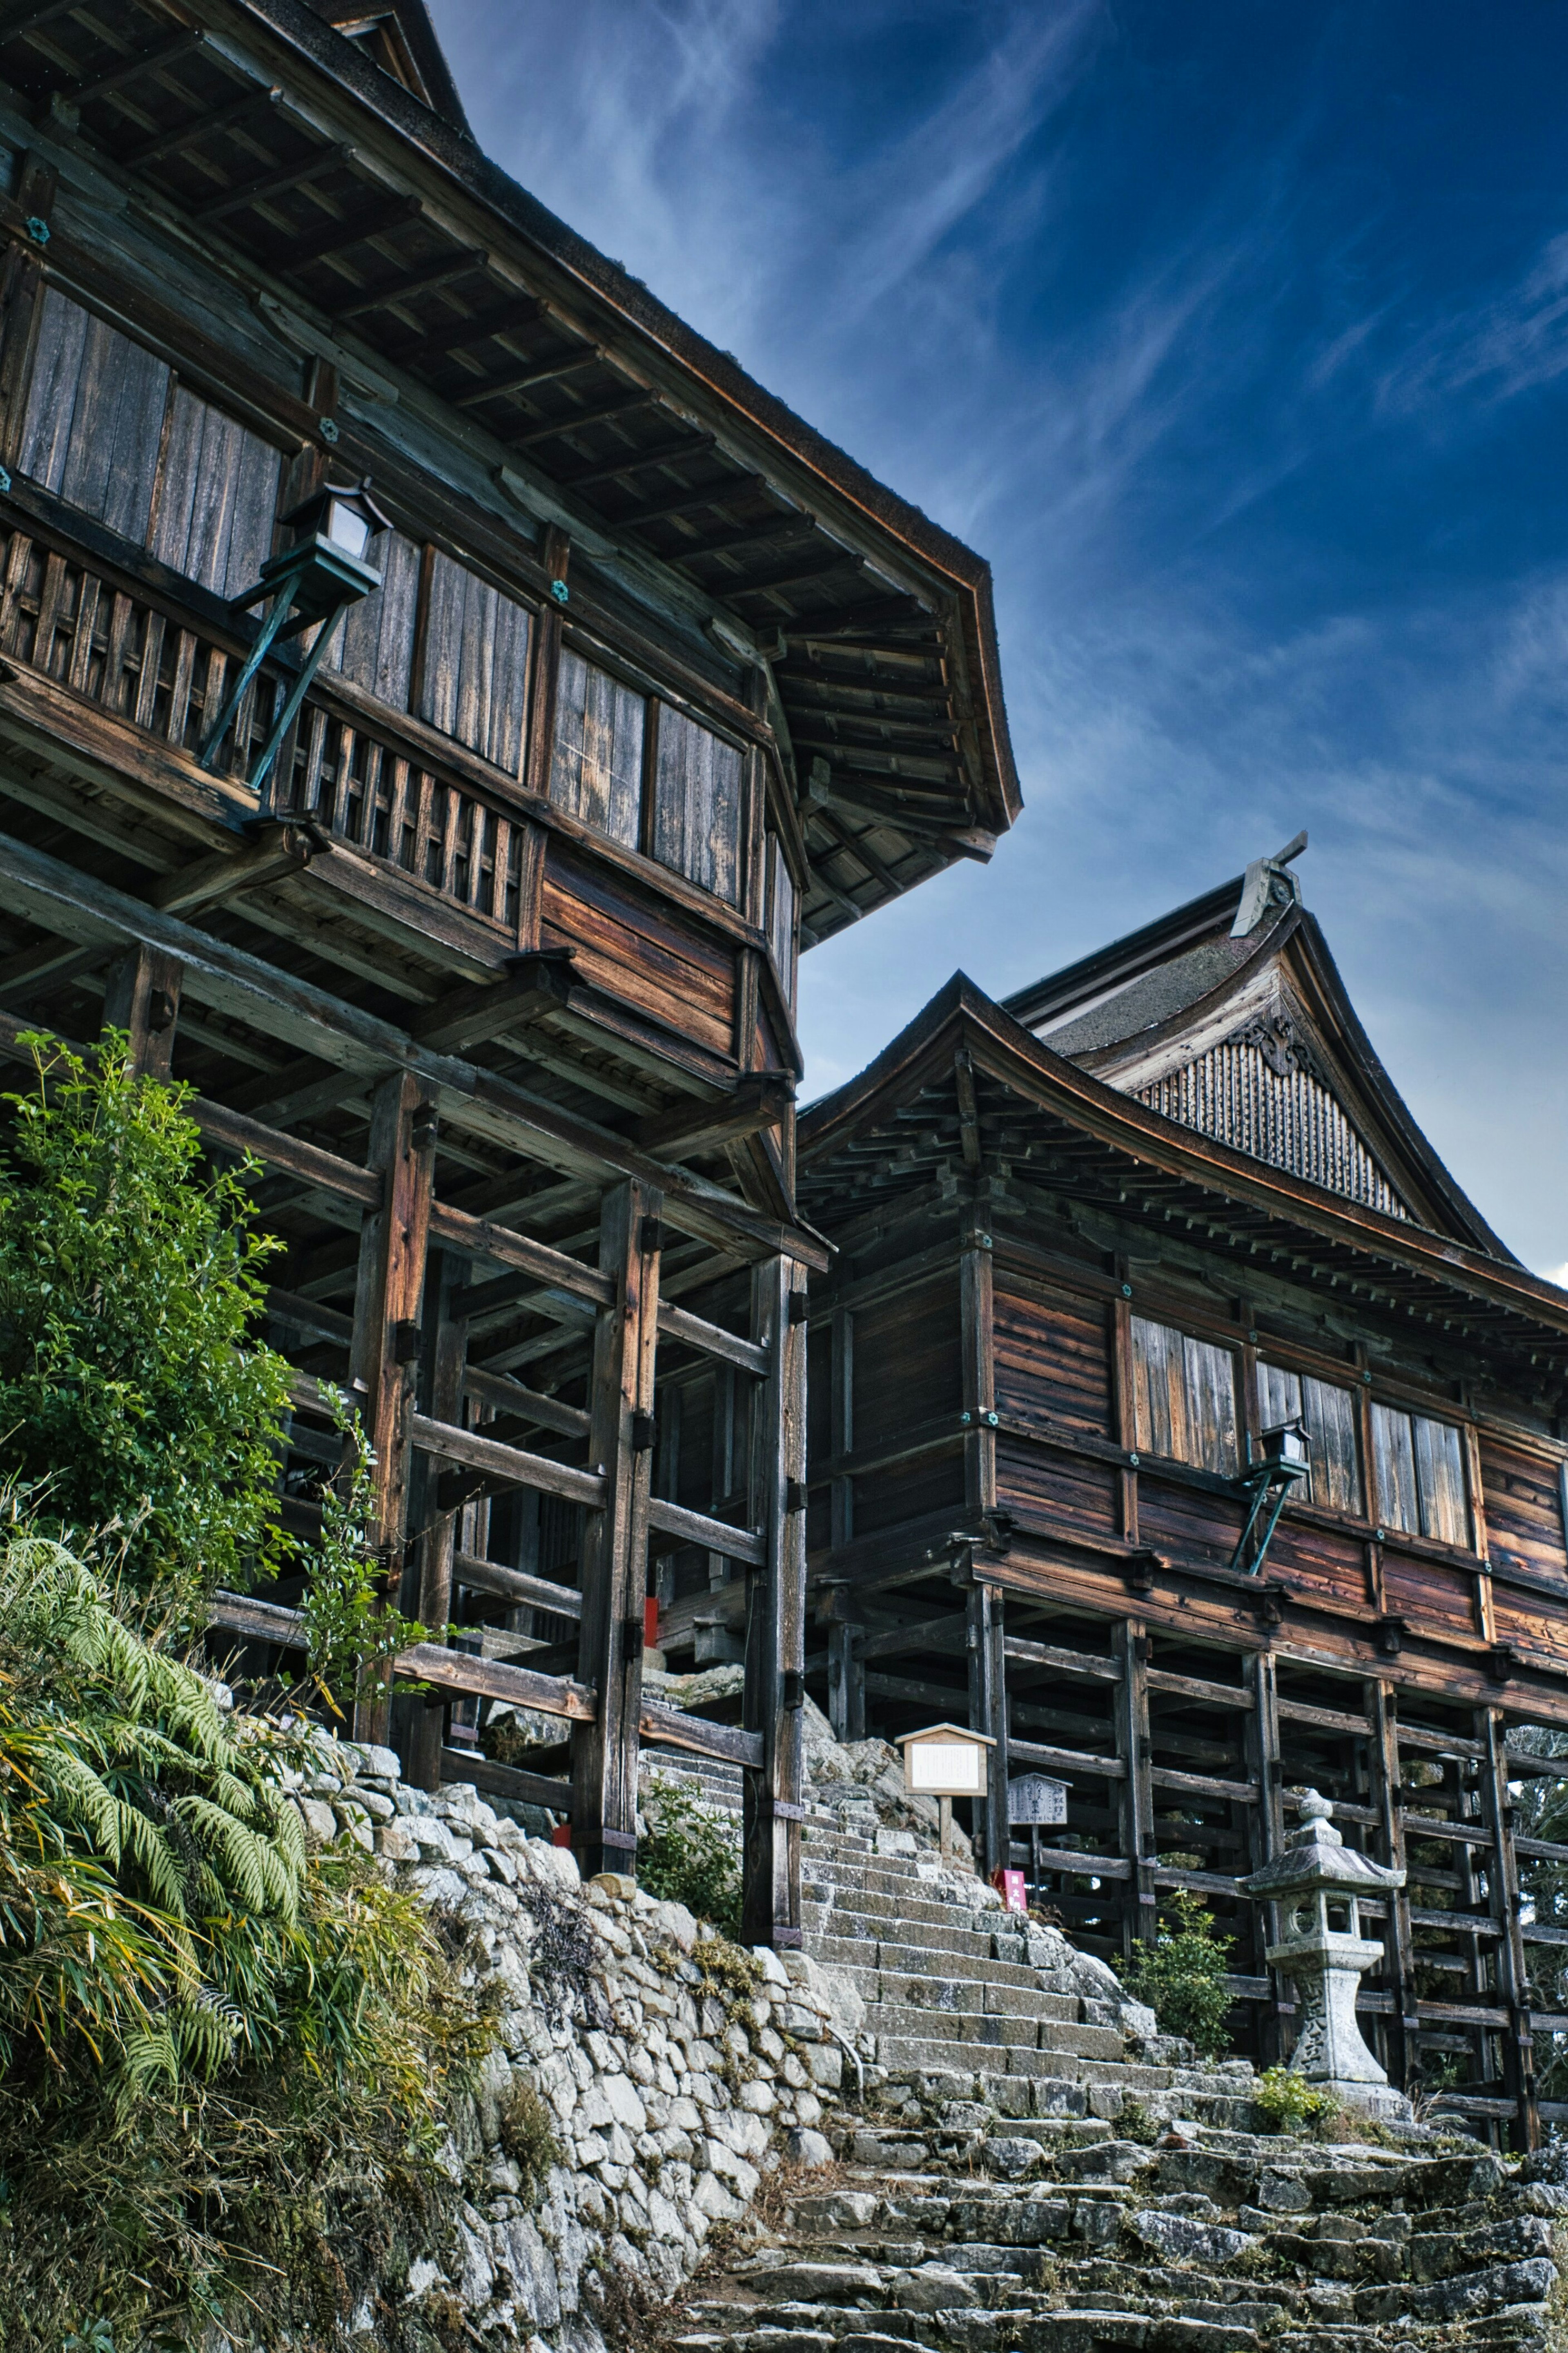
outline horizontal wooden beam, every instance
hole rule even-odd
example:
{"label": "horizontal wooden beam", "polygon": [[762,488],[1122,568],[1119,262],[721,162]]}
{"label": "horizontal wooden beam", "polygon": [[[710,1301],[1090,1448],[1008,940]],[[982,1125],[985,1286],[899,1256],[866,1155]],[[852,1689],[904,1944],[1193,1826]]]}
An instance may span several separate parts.
{"label": "horizontal wooden beam", "polygon": [[471,1364],[465,1366],[463,1377],[464,1392],[481,1406],[524,1419],[564,1436],[585,1437],[591,1427],[591,1416],[582,1409],[571,1407],[508,1377],[493,1374]]}
{"label": "horizontal wooden beam", "polygon": [[658,1498],[650,1499],[647,1508],[649,1530],[679,1537],[682,1542],[699,1546],[730,1558],[758,1567],[767,1565],[766,1537]]}
{"label": "horizontal wooden beam", "polygon": [[642,1739],[668,1745],[747,1767],[759,1768],[763,1761],[763,1735],[711,1723],[646,1698],[641,1704],[639,1729]]}
{"label": "horizontal wooden beam", "polygon": [[1007,1743],[1009,1760],[1071,1775],[1076,1773],[1113,1780],[1125,1779],[1128,1769],[1126,1763],[1118,1757],[1101,1757],[1011,1737]]}
{"label": "horizontal wooden beam", "polygon": [[582,1615],[583,1599],[580,1590],[460,1551],[454,1556],[454,1577],[457,1584],[521,1604],[574,1619]]}
{"label": "horizontal wooden beam", "polygon": [[526,1025],[545,1012],[561,1009],[570,999],[572,949],[514,957],[507,977],[492,984],[466,986],[452,991],[415,1017],[410,1032],[419,1041],[440,1052],[460,1052],[494,1038],[515,1025]]}
{"label": "horizontal wooden beam", "polygon": [[[397,1654],[392,1663],[395,1672],[463,1694],[476,1694],[572,1721],[593,1722],[597,1713],[594,1691],[570,1679],[539,1674],[503,1662],[487,1660],[432,1643],[419,1643]],[[208,1611],[209,1625],[290,1650],[304,1649],[303,1611],[220,1590],[212,1599]]]}
{"label": "horizontal wooden beam", "polygon": [[593,1507],[603,1505],[605,1483],[602,1473],[584,1472],[527,1451],[521,1450],[416,1412],[410,1416],[410,1440],[417,1451],[470,1469],[507,1485],[529,1487]]}
{"label": "horizontal wooden beam", "polygon": [[625,1177],[638,1177],[661,1191],[668,1222],[731,1256],[752,1261],[782,1253],[822,1272],[830,1262],[827,1247],[806,1230],[771,1219],[693,1172],[655,1161],[626,1140],[491,1072],[426,1047],[382,1018],[8,836],[0,835],[0,866],[8,912],[79,945],[144,942],[181,960],[184,996],[247,1023],[260,1034],[366,1079],[405,1068],[423,1082],[446,1123],[600,1187]]}
{"label": "horizontal wooden beam", "polygon": [[[510,1229],[438,1202],[431,1207],[430,1242],[507,1266],[525,1274],[545,1287],[561,1291],[595,1307],[614,1305],[616,1286],[602,1271]],[[459,1293],[453,1304],[464,1313],[471,1309],[473,1303]]]}
{"label": "horizontal wooden beam", "polygon": [[793,1107],[795,1089],[793,1073],[764,1072],[742,1077],[730,1094],[702,1104],[685,1104],[640,1121],[632,1133],[640,1148],[678,1160],[777,1125]]}
{"label": "horizontal wooden beam", "polygon": [[538,1806],[564,1817],[570,1814],[571,1783],[490,1759],[479,1752],[444,1745],[440,1753],[440,1776],[443,1786],[470,1784],[482,1794]]}
{"label": "horizontal wooden beam", "polygon": [[330,1343],[348,1347],[353,1336],[353,1318],[347,1314],[326,1306],[306,1295],[279,1287],[269,1287],[266,1295],[266,1311],[269,1318],[295,1326]]}
{"label": "horizontal wooden beam", "polygon": [[296,1177],[310,1186],[376,1209],[382,1205],[384,1185],[382,1176],[330,1152],[231,1111],[209,1099],[196,1096],[187,1107],[205,1140],[220,1148],[255,1158]]}
{"label": "horizontal wooden beam", "polygon": [[[1121,1881],[1131,1877],[1132,1864],[1121,1858],[1082,1854],[1072,1850],[1041,1849],[1038,1857],[1039,1868],[1070,1875]],[[1016,1851],[1029,1852],[1017,1833],[1025,1826],[1015,1824],[1012,1828],[1012,1845]]]}
{"label": "horizontal wooden beam", "polygon": [[658,1311],[658,1329],[661,1336],[693,1346],[703,1353],[732,1364],[760,1377],[766,1377],[768,1371],[767,1351],[756,1344],[733,1334],[671,1303],[661,1303]]}

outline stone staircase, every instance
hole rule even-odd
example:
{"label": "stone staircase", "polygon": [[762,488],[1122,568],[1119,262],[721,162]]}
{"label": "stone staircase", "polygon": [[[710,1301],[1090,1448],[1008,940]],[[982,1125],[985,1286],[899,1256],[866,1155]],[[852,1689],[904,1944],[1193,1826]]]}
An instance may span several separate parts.
{"label": "stone staircase", "polygon": [[1510,2164],[1469,2143],[1417,2127],[1339,2146],[1266,2131],[1246,2062],[1205,2066],[1172,2037],[1125,2035],[1103,1996],[1073,1991],[1033,1962],[1047,1940],[981,1898],[984,1892],[851,1806],[809,1808],[805,1829],[806,1952],[789,1964],[793,1975],[826,1964],[861,2001],[859,2077],[819,2063],[812,2076],[837,2103],[822,2117],[832,2168],[791,2173],[659,2330],[667,2353],[906,2353],[917,2347],[995,2353],[1426,2353],[1429,2348],[1568,2348],[1556,2311],[1556,2240],[1568,2251],[1568,2153]]}
{"label": "stone staircase", "polygon": [[1018,2179],[1022,2142],[974,2119],[973,2103],[945,2101],[921,2117],[837,2126],[844,2159],[831,2181],[801,2178],[777,2221],[696,2287],[665,2334],[670,2353],[907,2353],[916,2346],[982,2353],[1438,2353],[1436,2348],[1549,2348],[1561,2342],[1549,2302],[1558,2274],[1552,2255],[1568,2191],[1477,2149],[1432,2156],[1358,2145],[1331,2147],[1187,2123],[1135,2143],[1102,2123],[1058,2119],[1033,2126],[1026,2177]]}
{"label": "stone staircase", "polygon": [[1151,2116],[1182,2113],[1228,2124],[1250,2121],[1250,2065],[1194,2068],[1187,2046],[1172,2038],[1149,2037],[1132,2060],[1112,2003],[1043,1984],[1038,1934],[1026,1920],[999,1909],[990,1890],[917,1850],[912,1834],[874,1827],[845,1828],[847,1809],[816,1808],[804,1829],[803,1912],[807,1954],[845,1972],[867,2006],[860,2047],[872,2064],[872,2082],[943,2080],[952,2097],[982,2104],[994,2115],[1013,2119],[1120,2115],[1124,2099],[1136,2098]]}

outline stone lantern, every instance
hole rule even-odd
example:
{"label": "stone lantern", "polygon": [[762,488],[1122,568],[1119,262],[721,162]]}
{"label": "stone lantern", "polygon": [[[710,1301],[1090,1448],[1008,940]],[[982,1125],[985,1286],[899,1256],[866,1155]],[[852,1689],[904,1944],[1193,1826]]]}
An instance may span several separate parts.
{"label": "stone lantern", "polygon": [[1302,2020],[1289,2067],[1348,2106],[1382,2117],[1409,2119],[1412,2112],[1405,2096],[1389,2087],[1386,2075],[1363,2040],[1354,2013],[1360,1976],[1383,1957],[1384,1944],[1361,1936],[1360,1898],[1404,1885],[1405,1874],[1347,1848],[1331,1820],[1331,1803],[1310,1790],[1300,1802],[1301,1826],[1287,1836],[1286,1852],[1239,1884],[1251,1898],[1279,1905],[1284,1937],[1267,1948],[1266,1959],[1295,1981]]}

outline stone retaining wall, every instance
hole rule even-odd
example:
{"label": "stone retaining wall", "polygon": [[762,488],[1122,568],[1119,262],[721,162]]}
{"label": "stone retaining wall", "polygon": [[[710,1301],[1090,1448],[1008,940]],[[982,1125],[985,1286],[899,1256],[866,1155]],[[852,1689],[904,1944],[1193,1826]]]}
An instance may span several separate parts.
{"label": "stone retaining wall", "polygon": [[[384,2314],[367,2305],[354,2316],[354,2342],[366,2348],[390,2341],[392,2317],[403,2340],[447,2346],[454,2322],[499,2353],[517,2345],[539,2353],[600,2353],[603,2318],[626,2294],[668,2299],[693,2272],[714,2224],[739,2220],[781,2155],[814,2166],[833,2155],[820,2130],[824,2092],[836,2092],[865,2006],[843,1976],[809,1959],[702,1942],[693,1915],[612,1874],[582,1884],[572,1852],[533,1836],[465,1785],[431,1797],[401,1784],[394,1752],[341,1744],[324,1748],[321,1770],[294,1793],[310,1838],[321,1843],[346,1834],[378,1856],[388,1877],[467,1932],[462,1965],[498,2005],[499,2045],[487,2062],[478,2100],[455,2121],[449,2164],[469,2187],[458,2245],[416,2253],[384,2286]],[[540,2121],[523,2087],[542,2100],[559,2150],[536,2193],[526,2175]],[[591,1962],[574,1999],[557,1970],[552,2005],[551,1954],[574,1944]]]}

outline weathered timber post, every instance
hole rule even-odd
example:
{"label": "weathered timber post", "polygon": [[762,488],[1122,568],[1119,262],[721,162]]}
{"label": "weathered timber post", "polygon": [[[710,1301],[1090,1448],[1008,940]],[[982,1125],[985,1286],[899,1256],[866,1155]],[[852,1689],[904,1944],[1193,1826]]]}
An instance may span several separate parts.
{"label": "weathered timber post", "polygon": [[1113,1630],[1113,1653],[1119,1672],[1113,1691],[1117,1753],[1126,1767],[1120,1788],[1121,1842],[1122,1853],[1131,1865],[1124,1938],[1130,1953],[1138,1942],[1153,1942],[1157,1933],[1157,1896],[1153,1880],[1155,1855],[1147,1676],[1148,1635],[1141,1620],[1120,1620]]}
{"label": "weathered timber post", "polygon": [[761,1766],[745,1769],[743,1778],[742,1941],[782,1948],[801,1945],[802,1712],[805,1699],[805,1322],[795,1320],[794,1300],[805,1306],[805,1271],[781,1255],[752,1271],[752,1337],[767,1351],[768,1372],[753,1397],[752,1524],[765,1538],[766,1566],[750,1573],[742,1722],[762,1737]]}
{"label": "weathered timber post", "polygon": [[977,1844],[988,1873],[1007,1867],[1011,1860],[1008,1809],[1007,1705],[1004,1639],[1005,1600],[1002,1591],[976,1578],[970,1584],[965,1599],[970,1726],[994,1744],[987,1753],[988,1776],[985,1798],[976,1807]]}
{"label": "weathered timber post", "polygon": [[601,1207],[599,1267],[614,1284],[614,1299],[597,1313],[590,1383],[589,1467],[605,1480],[603,1505],[588,1514],[582,1566],[583,1610],[579,1641],[579,1677],[598,1694],[595,1721],[572,1727],[572,1841],[584,1876],[632,1870],[635,1865],[640,1710],[660,1251],[662,1196],[655,1187],[632,1179],[605,1193]]}
{"label": "weathered timber post", "polygon": [[[381,1207],[366,1214],[362,1227],[350,1355],[350,1376],[364,1440],[374,1456],[369,1536],[380,1557],[382,1583],[395,1597],[401,1586],[419,1310],[424,1286],[436,1142],[435,1109],[413,1076],[398,1071],[381,1081],[374,1092],[367,1165],[382,1176],[385,1190]],[[390,1727],[390,1699],[384,1694],[360,1701],[353,1711],[355,1738],[385,1742]]]}
{"label": "weathered timber post", "polygon": [[[1283,1850],[1284,1833],[1277,1662],[1269,1651],[1259,1651],[1248,1662],[1248,1676],[1255,1703],[1247,1728],[1249,1769],[1258,1785],[1258,1804],[1247,1810],[1251,1871],[1259,1871]],[[1278,1974],[1271,1975],[1273,1991],[1263,2021],[1264,2057],[1269,2064],[1282,2061],[1290,2037]],[[1263,1948],[1277,1936],[1277,1920],[1271,1906],[1264,1905],[1261,1928],[1255,1940],[1259,1974],[1268,1969]]]}
{"label": "weathered timber post", "polygon": [[964,1235],[960,1260],[962,1385],[964,1438],[965,1502],[970,1511],[994,1511],[997,1503],[994,1352],[994,1265],[991,1236],[978,1225]]}
{"label": "weathered timber post", "polygon": [[109,974],[103,1011],[103,1026],[128,1034],[130,1065],[136,1074],[167,1082],[171,1074],[184,967],[174,955],[139,943],[115,962]]}
{"label": "weathered timber post", "polygon": [[1389,2026],[1394,2078],[1405,2090],[1415,2080],[1418,2065],[1420,2024],[1414,1971],[1414,1950],[1408,1894],[1404,1876],[1406,1865],[1395,1695],[1390,1684],[1375,1679],[1365,1685],[1366,1708],[1373,1727],[1371,1749],[1373,1790],[1380,1819],[1380,1830],[1388,1865],[1401,1874],[1388,1896],[1385,1922],[1385,1977],[1395,1997],[1396,2012]]}
{"label": "weathered timber post", "polygon": [[1481,1767],[1482,1812],[1491,1841],[1487,1864],[1489,1907],[1501,1932],[1496,1940],[1498,1990],[1510,2021],[1503,2035],[1504,2081],[1516,2104],[1516,2145],[1531,2150],[1541,2146],[1541,2128],[1534,2074],[1533,2031],[1530,2007],[1529,1978],[1521,1925],[1521,1898],[1516,1852],[1510,1821],[1502,1711],[1489,1708],[1476,1713],[1475,1729],[1486,1750]]}
{"label": "weathered timber post", "polygon": [[[468,1261],[449,1251],[441,1253],[433,1271],[437,1306],[437,1324],[430,1360],[429,1414],[447,1425],[462,1425],[468,1324],[463,1303],[469,1280]],[[416,1616],[437,1641],[451,1615],[454,1561],[459,1508],[439,1509],[439,1479],[433,1465],[427,1467],[425,1487],[430,1514],[417,1544],[419,1573]],[[404,1761],[405,1780],[432,1792],[439,1788],[444,1705],[421,1704],[416,1698],[411,1705]]]}

